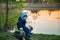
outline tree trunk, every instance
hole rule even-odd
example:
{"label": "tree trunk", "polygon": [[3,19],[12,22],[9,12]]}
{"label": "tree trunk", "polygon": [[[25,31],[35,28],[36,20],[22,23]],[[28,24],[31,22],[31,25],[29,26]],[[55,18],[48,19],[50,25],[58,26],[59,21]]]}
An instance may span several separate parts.
{"label": "tree trunk", "polygon": [[6,0],[5,4],[6,2],[6,20],[4,28],[4,32],[5,30],[7,33],[8,29],[8,0]]}

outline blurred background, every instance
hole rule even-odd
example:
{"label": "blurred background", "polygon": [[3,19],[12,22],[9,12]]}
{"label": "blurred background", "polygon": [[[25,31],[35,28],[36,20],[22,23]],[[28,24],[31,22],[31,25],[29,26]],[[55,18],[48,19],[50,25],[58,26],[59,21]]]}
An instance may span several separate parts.
{"label": "blurred background", "polygon": [[[16,29],[17,31],[17,25],[16,25],[18,21],[19,16],[20,16],[22,11],[26,11],[28,16],[27,21],[27,22],[26,26],[30,25],[34,28],[33,29],[32,33],[37,34],[48,34],[53,35],[54,34],[55,35],[60,35],[60,0],[0,0],[0,30],[1,34],[3,32],[8,32],[13,33]],[[57,37],[56,38],[56,40],[59,40]],[[55,39],[49,39],[51,40],[55,40]],[[42,39],[44,40],[43,37]],[[47,39],[46,38],[46,40],[47,40]],[[59,37],[60,37],[60,36],[59,36]]]}

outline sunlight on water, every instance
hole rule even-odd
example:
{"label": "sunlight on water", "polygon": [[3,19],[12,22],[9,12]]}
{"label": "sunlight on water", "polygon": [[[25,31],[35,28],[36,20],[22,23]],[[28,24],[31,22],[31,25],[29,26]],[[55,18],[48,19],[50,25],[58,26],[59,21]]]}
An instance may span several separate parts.
{"label": "sunlight on water", "polygon": [[33,30],[32,32],[34,33],[38,33],[49,34],[55,34],[60,35],[60,10],[56,10],[52,11],[48,10],[41,10],[36,13],[32,13],[31,11],[27,11],[28,16],[27,21],[27,25],[32,25],[34,29]]}

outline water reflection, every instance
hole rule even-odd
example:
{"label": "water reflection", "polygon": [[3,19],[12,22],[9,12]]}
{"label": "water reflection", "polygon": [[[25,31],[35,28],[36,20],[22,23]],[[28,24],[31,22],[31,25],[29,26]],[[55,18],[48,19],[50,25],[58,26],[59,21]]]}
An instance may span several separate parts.
{"label": "water reflection", "polygon": [[48,10],[41,10],[36,13],[35,12],[33,13],[30,11],[27,12],[28,16],[29,15],[27,19],[27,25],[32,25],[34,29],[32,32],[34,33],[38,33],[49,34],[56,34],[60,35],[60,10],[56,10],[52,11]]}

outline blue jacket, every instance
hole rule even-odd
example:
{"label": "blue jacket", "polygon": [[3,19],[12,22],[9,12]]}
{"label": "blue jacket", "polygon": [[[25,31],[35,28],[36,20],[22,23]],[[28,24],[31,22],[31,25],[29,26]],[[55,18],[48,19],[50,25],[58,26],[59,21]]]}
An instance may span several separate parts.
{"label": "blue jacket", "polygon": [[28,15],[24,12],[22,12],[22,13],[18,20],[17,26],[20,27],[24,27],[26,23],[26,20],[23,18]]}
{"label": "blue jacket", "polygon": [[[26,34],[27,37],[29,37],[29,38],[31,37],[31,33],[30,33],[30,30],[25,25],[26,24],[26,20],[23,18],[28,15],[26,13],[22,13],[22,15],[19,18],[18,20],[17,26],[19,29],[21,27],[23,28]],[[18,29],[18,30],[20,30]]]}

